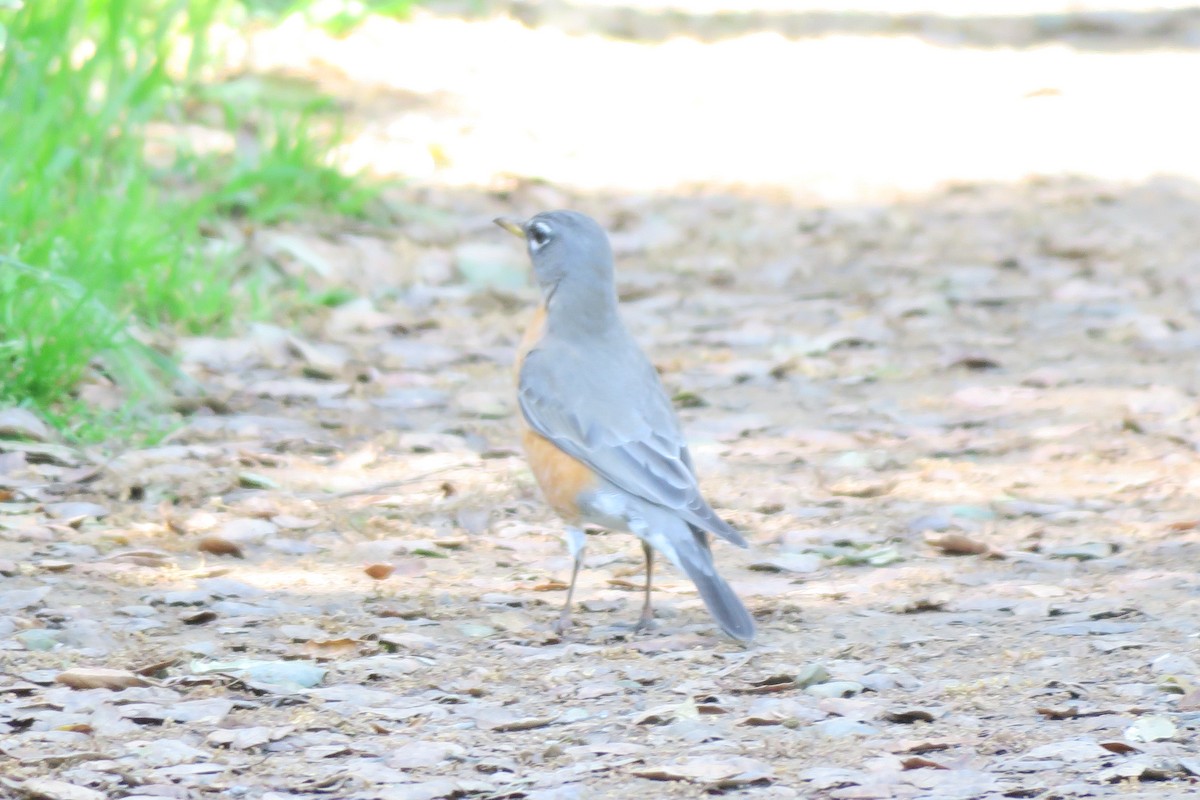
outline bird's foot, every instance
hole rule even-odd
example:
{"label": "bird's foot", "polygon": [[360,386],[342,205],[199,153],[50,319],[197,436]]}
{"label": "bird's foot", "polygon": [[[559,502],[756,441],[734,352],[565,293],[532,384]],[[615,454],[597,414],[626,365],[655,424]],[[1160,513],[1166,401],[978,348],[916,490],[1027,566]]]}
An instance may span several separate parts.
{"label": "bird's foot", "polygon": [[574,625],[570,614],[564,612],[551,625],[552,630],[557,634],[562,635]]}
{"label": "bird's foot", "polygon": [[659,625],[652,615],[643,615],[633,626],[632,630],[637,633],[649,632],[655,630]]}

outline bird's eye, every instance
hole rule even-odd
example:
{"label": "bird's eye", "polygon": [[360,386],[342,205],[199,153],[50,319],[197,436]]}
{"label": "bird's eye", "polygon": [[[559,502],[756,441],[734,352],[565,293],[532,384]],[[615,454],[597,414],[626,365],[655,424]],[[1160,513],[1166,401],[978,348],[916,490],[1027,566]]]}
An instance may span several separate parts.
{"label": "bird's eye", "polygon": [[529,239],[532,245],[536,249],[542,247],[550,238],[551,231],[548,225],[542,222],[538,222],[529,227]]}

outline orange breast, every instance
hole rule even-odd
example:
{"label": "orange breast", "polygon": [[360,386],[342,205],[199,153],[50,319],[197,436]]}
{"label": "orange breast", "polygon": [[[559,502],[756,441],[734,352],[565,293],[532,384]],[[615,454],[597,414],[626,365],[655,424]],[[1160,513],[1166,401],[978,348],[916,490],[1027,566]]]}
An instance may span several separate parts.
{"label": "orange breast", "polygon": [[536,310],[519,344],[515,361],[515,375],[518,380],[525,359],[529,352],[538,344],[545,332],[547,311],[543,302]]}
{"label": "orange breast", "polygon": [[[596,485],[597,480],[592,470],[581,462],[565,453],[547,439],[531,429],[521,415],[520,421],[523,429],[522,442],[530,466],[548,504],[568,522],[578,522],[580,514],[577,497]],[[536,311],[523,337],[518,349],[515,366],[517,381],[526,355],[538,344],[545,332],[546,324],[546,310],[543,304]]]}
{"label": "orange breast", "polygon": [[531,468],[548,504],[568,522],[577,522],[580,516],[578,498],[580,494],[594,487],[597,482],[594,472],[583,463],[566,454],[551,442],[527,426],[523,432],[523,445]]}

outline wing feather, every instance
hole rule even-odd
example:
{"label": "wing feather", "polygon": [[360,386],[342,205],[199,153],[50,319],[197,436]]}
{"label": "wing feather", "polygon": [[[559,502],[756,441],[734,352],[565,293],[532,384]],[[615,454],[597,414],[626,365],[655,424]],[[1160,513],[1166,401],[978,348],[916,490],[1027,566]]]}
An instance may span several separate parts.
{"label": "wing feather", "polygon": [[569,364],[571,353],[557,359],[537,348],[528,354],[522,366],[519,383],[519,403],[525,419],[534,430],[616,486],[641,499],[671,510],[691,524],[746,547],[741,535],[718,517],[701,495],[675,413],[652,365],[635,349],[621,353],[620,368],[607,370],[600,364],[582,374],[567,376],[558,364]]}

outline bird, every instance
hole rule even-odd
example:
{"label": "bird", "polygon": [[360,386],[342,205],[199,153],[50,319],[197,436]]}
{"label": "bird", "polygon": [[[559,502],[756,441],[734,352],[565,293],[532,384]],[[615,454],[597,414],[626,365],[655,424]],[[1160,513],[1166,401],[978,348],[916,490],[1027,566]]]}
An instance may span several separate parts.
{"label": "bird", "polygon": [[675,411],[656,370],[623,323],[619,312],[612,249],[606,232],[594,219],[573,210],[542,211],[525,221],[502,216],[493,222],[524,240],[542,299],[517,349],[515,368],[523,450],[545,500],[566,523],[566,540],[574,564],[566,601],[553,629],[561,633],[571,626],[572,601],[586,545],[585,524],[631,533],[640,539],[646,566],[645,594],[637,632],[655,627],[651,593],[655,552],[662,555],[691,579],[712,616],[723,631],[736,640],[750,643],[756,630],[754,620],[734,591],[717,571],[709,544],[710,533],[744,549],[748,544],[744,537],[717,514],[701,494],[692,460]]}

